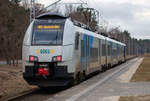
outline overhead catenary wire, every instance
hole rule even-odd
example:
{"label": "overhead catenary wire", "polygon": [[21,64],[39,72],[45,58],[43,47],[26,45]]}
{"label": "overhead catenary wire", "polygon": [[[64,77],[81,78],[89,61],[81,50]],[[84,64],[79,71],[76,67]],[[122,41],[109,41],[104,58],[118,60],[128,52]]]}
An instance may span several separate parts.
{"label": "overhead catenary wire", "polygon": [[51,6],[55,5],[61,1],[62,0],[57,0],[57,1],[51,4],[39,11],[39,13],[48,8]]}

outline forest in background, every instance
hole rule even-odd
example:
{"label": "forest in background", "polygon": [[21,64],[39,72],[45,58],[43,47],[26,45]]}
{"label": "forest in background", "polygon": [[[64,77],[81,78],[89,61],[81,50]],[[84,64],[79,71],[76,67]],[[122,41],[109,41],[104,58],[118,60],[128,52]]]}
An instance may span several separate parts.
{"label": "forest in background", "polygon": [[[20,0],[10,0],[12,1],[6,0],[0,0],[0,13],[1,11],[0,20],[0,60],[5,61],[7,61],[8,64],[18,64],[14,62],[16,61],[14,60],[21,60],[22,52],[22,44],[24,35],[27,28],[29,24],[29,9],[28,9],[25,7],[23,7],[28,5],[24,4],[24,6],[20,6],[20,4],[19,6]],[[135,55],[147,53],[150,53],[150,39],[144,40],[138,40],[134,38],[131,38],[130,34],[127,30],[123,31],[118,30],[120,29],[114,28],[107,30],[102,26],[98,26],[98,22],[95,20],[95,16],[90,12],[87,10],[79,8],[76,10],[72,10],[70,5],[70,7],[67,7],[67,11],[66,15],[70,17],[87,25],[87,20],[90,21],[88,24],[90,28],[94,31],[99,33],[100,34],[104,34],[104,32],[108,36],[124,43],[127,45],[126,51],[127,55]],[[12,62],[12,63],[10,62],[11,60]]]}
{"label": "forest in background", "polygon": [[24,8],[19,6],[19,2],[21,1],[16,0],[12,0],[11,2],[8,0],[0,0],[0,13],[1,11],[0,18],[0,60],[8,61],[6,62],[9,64],[10,64],[10,60],[17,60],[21,59],[21,55],[22,45],[23,37],[28,25],[29,25],[29,10],[25,10]]}

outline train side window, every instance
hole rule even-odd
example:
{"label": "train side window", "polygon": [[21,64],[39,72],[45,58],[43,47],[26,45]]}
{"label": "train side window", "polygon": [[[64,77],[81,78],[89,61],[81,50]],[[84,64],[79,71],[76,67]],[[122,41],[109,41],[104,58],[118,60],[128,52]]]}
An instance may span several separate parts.
{"label": "train side window", "polygon": [[99,56],[101,56],[101,50],[102,52],[101,45],[101,38],[99,41]]}
{"label": "train side window", "polygon": [[84,40],[81,40],[81,57],[84,57],[84,50],[85,52],[84,47]]}
{"label": "train side window", "polygon": [[108,42],[108,56],[110,56],[110,44]]}
{"label": "train side window", "polygon": [[105,56],[106,54],[106,48],[105,41],[103,39],[102,46],[102,56]]}
{"label": "train side window", "polygon": [[76,33],[75,42],[75,50],[78,50],[79,48],[79,35],[80,37],[79,33]]}

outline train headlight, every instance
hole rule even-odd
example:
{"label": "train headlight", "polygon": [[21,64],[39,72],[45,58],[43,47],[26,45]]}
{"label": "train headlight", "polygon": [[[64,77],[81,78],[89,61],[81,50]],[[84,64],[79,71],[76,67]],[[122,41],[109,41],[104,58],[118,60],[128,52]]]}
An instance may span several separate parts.
{"label": "train headlight", "polygon": [[29,56],[29,61],[32,62],[38,62],[38,57],[36,56]]}
{"label": "train headlight", "polygon": [[61,62],[62,60],[62,56],[54,56],[52,59],[53,62]]}

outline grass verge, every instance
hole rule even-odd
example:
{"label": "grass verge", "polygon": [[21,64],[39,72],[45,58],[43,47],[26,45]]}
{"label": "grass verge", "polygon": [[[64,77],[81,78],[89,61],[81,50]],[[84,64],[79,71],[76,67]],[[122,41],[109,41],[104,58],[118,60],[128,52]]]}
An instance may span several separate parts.
{"label": "grass verge", "polygon": [[139,68],[138,68],[136,72],[133,76],[131,80],[131,82],[150,82],[150,56],[145,56],[143,62],[141,63]]}
{"label": "grass verge", "polygon": [[[131,82],[150,82],[150,55],[146,55],[148,56],[145,56],[143,61],[140,65],[140,66],[137,70],[135,74],[133,76],[131,80]],[[119,101],[150,101],[150,95],[146,96],[136,96],[124,97],[120,97]]]}
{"label": "grass verge", "polygon": [[150,96],[132,96],[130,97],[121,97],[119,101],[150,101]]}
{"label": "grass verge", "polygon": [[20,65],[22,64],[18,65],[18,67],[14,66],[4,65],[0,65],[0,101],[6,98],[14,96],[26,91],[28,91],[35,88],[36,87],[28,85],[24,79],[23,80],[22,73],[22,65]]}

